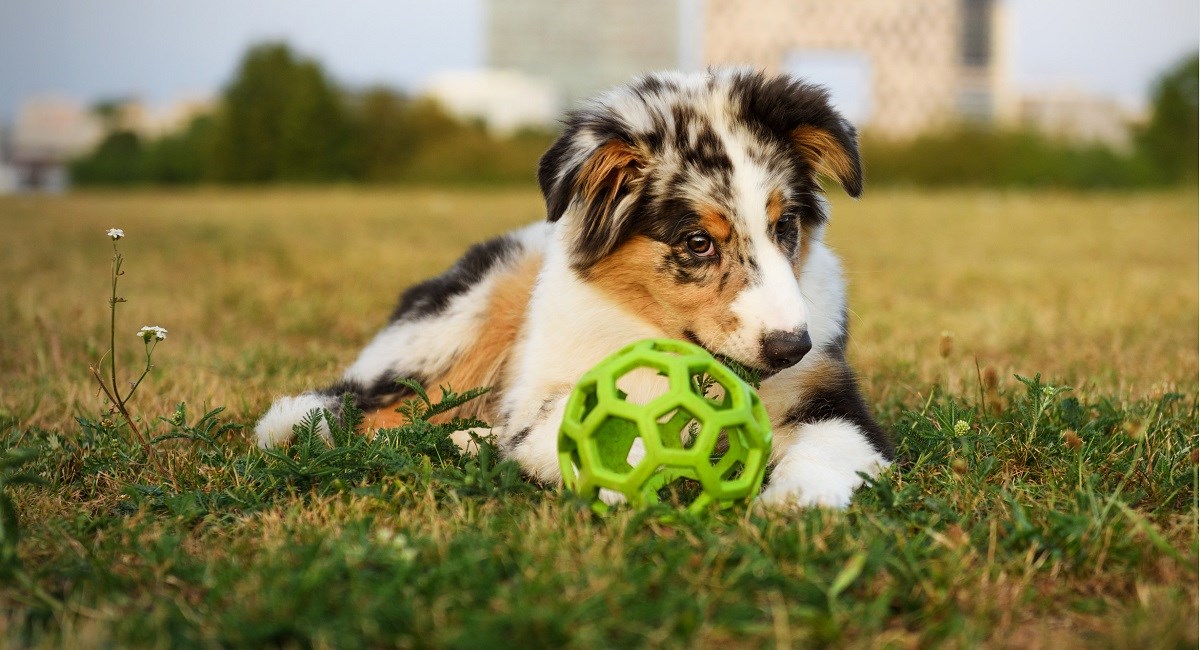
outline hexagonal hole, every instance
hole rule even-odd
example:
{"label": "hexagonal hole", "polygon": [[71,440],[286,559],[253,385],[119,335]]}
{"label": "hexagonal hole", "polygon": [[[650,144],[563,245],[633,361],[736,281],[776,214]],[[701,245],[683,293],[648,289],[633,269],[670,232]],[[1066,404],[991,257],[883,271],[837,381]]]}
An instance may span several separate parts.
{"label": "hexagonal hole", "polygon": [[640,440],[639,428],[635,422],[616,416],[610,416],[604,420],[590,436],[595,444],[599,464],[610,471],[624,474],[632,471],[634,465],[630,462],[631,456],[644,456],[644,448],[635,449],[635,442]]}
{"label": "hexagonal hole", "polygon": [[727,391],[723,385],[708,373],[692,369],[689,375],[693,392],[707,401],[715,408],[719,409],[728,408]]}
{"label": "hexagonal hole", "polygon": [[723,473],[720,475],[721,481],[733,481],[741,477],[742,474],[745,469],[745,464],[741,460],[737,460]]}
{"label": "hexagonal hole", "polygon": [[645,405],[667,393],[670,386],[667,370],[663,368],[641,366],[632,369],[617,377],[615,381],[616,388],[621,398],[632,404]]}
{"label": "hexagonal hole", "polygon": [[702,424],[689,410],[683,407],[678,407],[665,413],[656,420],[661,440],[664,448],[675,449],[691,449],[699,435]]}
{"label": "hexagonal hole", "polygon": [[693,479],[680,477],[670,482],[658,489],[657,494],[659,502],[672,505],[677,508],[682,508],[686,507],[696,500],[704,490],[701,483]]}
{"label": "hexagonal hole", "polygon": [[[729,478],[729,470],[732,465],[743,465],[742,460],[733,460],[745,456],[736,434],[731,438],[723,428],[709,457],[709,462],[717,471],[722,480]],[[735,445],[737,449],[731,449],[731,442]],[[732,450],[733,455],[729,456]]]}

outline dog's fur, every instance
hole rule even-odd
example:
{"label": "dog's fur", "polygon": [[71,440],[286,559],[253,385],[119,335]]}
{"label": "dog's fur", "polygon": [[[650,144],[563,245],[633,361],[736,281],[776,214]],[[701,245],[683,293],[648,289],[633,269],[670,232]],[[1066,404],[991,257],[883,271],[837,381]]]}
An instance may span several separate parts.
{"label": "dog's fur", "polygon": [[[825,91],[792,78],[738,70],[715,70],[699,75],[665,73],[642,76],[568,116],[565,131],[540,161],[539,180],[547,205],[547,220],[471,248],[447,273],[406,290],[391,319],[337,383],[323,390],[277,400],[255,429],[263,447],[288,441],[294,424],[314,408],[336,412],[346,392],[368,413],[368,427],[399,425],[393,406],[406,396],[396,378],[410,378],[430,386],[493,386],[494,391],[457,412],[492,422],[500,449],[530,476],[552,485],[561,481],[556,445],[567,394],[583,373],[613,351],[644,337],[685,339],[768,375],[759,390],[772,421],[774,441],[770,479],[759,499],[764,503],[845,506],[863,478],[884,469],[893,457],[892,442],[869,413],[845,358],[847,338],[844,285],[838,260],[821,240],[829,212],[816,178],[819,170],[836,179],[850,196],[860,195],[862,179],[855,129],[830,107]],[[644,376],[621,388],[635,398],[661,391],[661,378]]]}

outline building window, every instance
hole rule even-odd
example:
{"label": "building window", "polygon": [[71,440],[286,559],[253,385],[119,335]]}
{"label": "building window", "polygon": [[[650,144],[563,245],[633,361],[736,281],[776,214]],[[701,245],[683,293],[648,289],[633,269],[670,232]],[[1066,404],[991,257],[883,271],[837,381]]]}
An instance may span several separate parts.
{"label": "building window", "polygon": [[829,90],[832,103],[851,122],[862,124],[870,118],[872,106],[872,71],[870,59],[866,53],[849,50],[794,50],[785,55],[782,67],[784,71],[813,83],[820,84]]}
{"label": "building window", "polygon": [[993,0],[962,0],[962,61],[965,66],[974,67],[985,67],[990,64],[991,54],[991,38],[992,26],[991,21]]}

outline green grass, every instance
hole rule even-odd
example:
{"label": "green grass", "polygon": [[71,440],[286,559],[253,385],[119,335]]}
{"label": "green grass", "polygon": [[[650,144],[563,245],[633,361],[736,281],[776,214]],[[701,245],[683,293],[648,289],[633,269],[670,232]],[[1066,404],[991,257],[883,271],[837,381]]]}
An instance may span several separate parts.
{"label": "green grass", "polygon": [[[0,322],[0,449],[23,449],[0,458],[0,489],[21,518],[18,544],[0,499],[0,646],[228,645],[352,646],[835,646],[1195,647],[1197,624],[1196,194],[1098,195],[888,192],[836,206],[831,235],[851,274],[856,344],[851,348],[878,415],[896,433],[902,461],[859,493],[850,509],[687,516],[664,507],[598,518],[573,498],[528,483],[483,440],[479,456],[461,456],[447,437],[451,428],[422,420],[368,440],[339,431],[332,448],[309,434],[283,452],[253,450],[246,429],[274,395],[331,378],[380,323],[403,284],[443,268],[469,240],[537,216],[537,196],[527,193],[344,192],[93,194],[58,199],[0,199],[0,224],[7,236]],[[157,323],[171,330],[132,409],[155,436],[161,474],[119,419],[109,417],[86,372],[107,346],[107,226],[127,230],[118,341],[126,367],[137,369],[137,327]],[[943,329],[953,331],[952,349],[937,353]]]}

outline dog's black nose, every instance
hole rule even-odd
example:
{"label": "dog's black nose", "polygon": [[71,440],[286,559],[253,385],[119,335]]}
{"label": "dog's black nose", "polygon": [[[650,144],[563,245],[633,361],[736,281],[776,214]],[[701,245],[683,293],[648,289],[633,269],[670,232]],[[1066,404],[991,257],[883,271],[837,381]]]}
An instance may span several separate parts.
{"label": "dog's black nose", "polygon": [[801,331],[776,331],[765,336],[762,345],[762,355],[773,370],[780,370],[795,365],[813,348],[811,338],[807,330]]}

